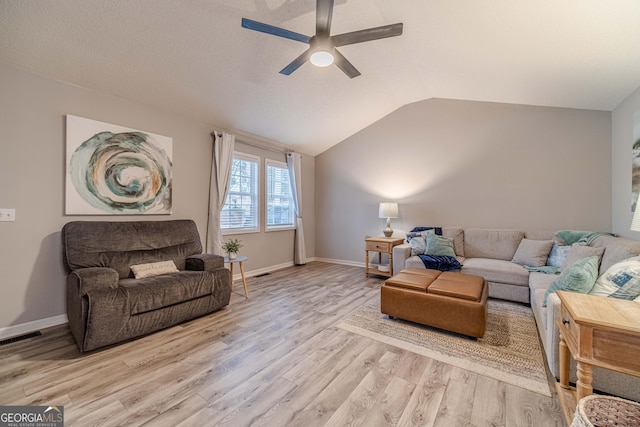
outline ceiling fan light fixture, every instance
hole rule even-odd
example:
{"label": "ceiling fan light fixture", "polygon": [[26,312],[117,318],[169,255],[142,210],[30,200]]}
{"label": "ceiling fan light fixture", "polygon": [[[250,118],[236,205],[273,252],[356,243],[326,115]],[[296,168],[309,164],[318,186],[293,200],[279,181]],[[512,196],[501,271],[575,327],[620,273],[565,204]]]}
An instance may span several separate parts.
{"label": "ceiling fan light fixture", "polygon": [[334,63],[334,57],[332,53],[328,51],[323,50],[319,50],[315,52],[310,56],[310,61],[314,66],[321,67],[326,67]]}
{"label": "ceiling fan light fixture", "polygon": [[310,46],[305,51],[281,70],[279,74],[290,75],[308,61],[318,67],[326,67],[334,64],[351,79],[362,74],[335,48],[360,43],[401,35],[403,31],[403,24],[399,23],[370,28],[331,36],[331,25],[333,9],[335,0],[316,0],[316,28],[315,35],[309,36],[282,28],[245,18],[241,22],[243,28],[268,34],[296,41]]}

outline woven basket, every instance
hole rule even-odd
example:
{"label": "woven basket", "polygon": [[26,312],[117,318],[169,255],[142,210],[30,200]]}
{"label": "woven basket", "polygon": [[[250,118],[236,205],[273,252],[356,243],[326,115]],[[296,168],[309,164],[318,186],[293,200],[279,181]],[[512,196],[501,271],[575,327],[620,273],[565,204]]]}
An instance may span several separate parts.
{"label": "woven basket", "polygon": [[581,399],[578,404],[571,427],[636,427],[640,426],[640,404],[627,400],[615,397],[594,395],[590,395]]}

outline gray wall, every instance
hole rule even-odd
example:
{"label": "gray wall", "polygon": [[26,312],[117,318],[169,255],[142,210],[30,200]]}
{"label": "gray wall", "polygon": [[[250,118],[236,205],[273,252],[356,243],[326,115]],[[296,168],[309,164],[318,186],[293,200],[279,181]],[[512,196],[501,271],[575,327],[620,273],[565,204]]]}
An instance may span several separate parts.
{"label": "gray wall", "polygon": [[612,114],[612,216],[613,232],[633,239],[640,240],[640,232],[629,231],[632,217],[631,206],[631,179],[633,135],[633,116],[635,112],[640,111],[640,87],[614,109]]}
{"label": "gray wall", "polygon": [[[12,326],[54,318],[59,321],[65,314],[65,276],[62,268],[60,229],[67,222],[73,220],[157,220],[191,218],[197,223],[204,244],[207,218],[208,188],[211,160],[211,132],[216,126],[191,120],[186,116],[181,116],[36,76],[0,64],[0,127],[2,134],[0,141],[0,208],[16,208],[16,222],[0,222],[0,335]],[[173,137],[173,213],[169,216],[64,216],[65,137],[64,120],[66,114],[71,114]],[[245,246],[241,253],[250,257],[245,269],[259,271],[274,266],[293,263],[293,231],[242,235]],[[308,256],[314,257],[313,203],[314,199],[314,158],[303,155],[303,189],[305,209],[309,214],[306,230]]]}
{"label": "gray wall", "polygon": [[400,218],[391,221],[396,236],[415,226],[448,226],[510,228],[530,230],[583,229],[608,231],[611,227],[611,133],[610,112],[605,112],[438,99],[431,99],[405,106],[316,157],[316,256],[321,258],[364,262],[364,236],[381,235],[385,220],[377,218],[378,202],[390,200],[399,202]]}

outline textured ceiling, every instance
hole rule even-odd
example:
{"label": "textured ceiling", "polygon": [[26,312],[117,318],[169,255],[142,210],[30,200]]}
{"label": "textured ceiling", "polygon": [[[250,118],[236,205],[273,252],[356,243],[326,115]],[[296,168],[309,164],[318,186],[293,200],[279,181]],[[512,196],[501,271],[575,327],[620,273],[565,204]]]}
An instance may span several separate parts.
{"label": "textured ceiling", "polygon": [[227,130],[244,132],[283,144],[314,156],[405,104],[432,97],[604,110],[610,110],[640,85],[640,0],[336,0],[333,16],[332,35],[403,21],[404,35],[345,47],[339,49],[363,75],[351,80],[335,66],[322,69],[306,64],[288,77],[278,72],[307,48],[305,44],[240,28],[242,16],[311,36],[315,29],[315,0],[0,0],[0,61],[37,74],[182,114]]}

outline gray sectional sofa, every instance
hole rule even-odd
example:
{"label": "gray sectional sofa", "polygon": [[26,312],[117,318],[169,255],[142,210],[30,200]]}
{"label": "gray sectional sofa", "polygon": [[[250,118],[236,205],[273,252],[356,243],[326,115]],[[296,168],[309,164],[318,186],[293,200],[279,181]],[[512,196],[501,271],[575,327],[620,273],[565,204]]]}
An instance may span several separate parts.
{"label": "gray sectional sofa", "polygon": [[[553,231],[533,231],[486,229],[464,229],[456,227],[443,227],[441,235],[453,238],[456,257],[462,265],[461,273],[475,274],[483,277],[489,282],[489,297],[530,304],[534,314],[539,334],[551,373],[558,379],[559,373],[559,359],[558,354],[559,332],[557,321],[560,315],[560,301],[556,294],[549,294],[547,307],[542,307],[544,294],[557,275],[529,271],[522,266],[511,261],[523,239],[542,241],[554,240],[560,242]],[[635,400],[640,400],[640,378],[630,376],[594,367],[593,374],[593,386],[596,390]],[[608,235],[600,235],[591,242],[590,246],[604,249],[599,270],[600,275],[615,263],[640,254],[640,242]],[[421,258],[411,255],[411,246],[406,243],[393,248],[393,273],[396,274],[404,268],[425,268]],[[575,364],[572,360],[571,381],[576,382]]]}
{"label": "gray sectional sofa", "polygon": [[[166,221],[99,222],[95,221],[76,221],[68,223],[62,228],[63,258],[67,273],[67,312],[70,329],[80,351],[88,351],[150,333],[206,314],[226,306],[230,302],[231,288],[229,270],[224,268],[223,256],[203,254],[199,234],[194,222],[190,220]],[[175,271],[157,275],[148,272],[156,267],[158,262],[173,265],[170,269]],[[133,270],[137,271],[136,275],[145,277],[135,278]]]}

